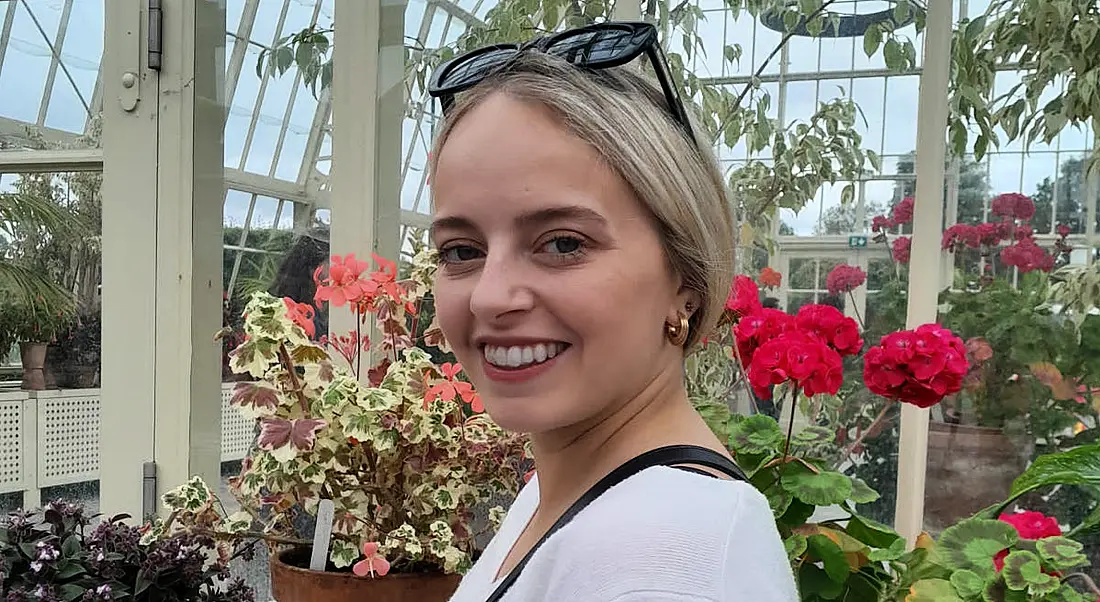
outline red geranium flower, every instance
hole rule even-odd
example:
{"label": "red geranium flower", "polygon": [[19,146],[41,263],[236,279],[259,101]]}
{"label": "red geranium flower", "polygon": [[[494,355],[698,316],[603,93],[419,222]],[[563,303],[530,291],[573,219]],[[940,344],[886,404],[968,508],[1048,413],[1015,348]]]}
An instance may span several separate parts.
{"label": "red geranium flower", "polygon": [[996,196],[991,202],[990,208],[991,214],[1011,220],[1021,220],[1026,221],[1032,218],[1035,213],[1035,206],[1033,201],[1028,197],[1022,194],[1016,193],[1007,193]]}
{"label": "red geranium flower", "polygon": [[859,267],[846,264],[841,264],[834,267],[828,274],[826,278],[826,287],[830,294],[836,295],[850,292],[862,285],[866,282],[867,276],[866,272]]}
{"label": "red geranium flower", "polygon": [[762,304],[759,298],[759,290],[755,282],[749,277],[742,275],[736,275],[725,305],[726,309],[734,312],[743,317],[757,312],[762,309]]}
{"label": "red geranium flower", "polygon": [[897,225],[901,225],[911,222],[913,218],[914,204],[915,202],[913,197],[906,197],[897,205],[893,208],[892,215],[892,222]]}
{"label": "red geranium flower", "polygon": [[823,342],[843,356],[858,354],[864,344],[860,335],[858,325],[854,319],[845,316],[836,308],[832,306],[819,304],[803,305],[795,318],[795,324],[799,331],[818,337]]}
{"label": "red geranium flower", "polygon": [[864,381],[869,390],[884,397],[926,408],[940,402],[945,396],[958,392],[961,388],[963,378],[969,370],[966,347],[960,338],[936,324],[925,324],[912,331],[899,331],[884,336],[878,345],[870,348],[864,357]]}
{"label": "red geranium flower", "polygon": [[[1063,535],[1056,518],[1046,516],[1040,512],[1026,511],[1019,513],[1004,513],[999,516],[999,520],[1010,524],[1015,528],[1022,539],[1034,540]],[[1002,570],[1005,558],[1009,552],[1006,548],[997,553],[993,560],[996,571]]]}
{"label": "red geranium flower", "polygon": [[892,244],[892,256],[897,263],[908,264],[910,260],[911,246],[911,241],[910,237],[903,236],[897,238]]}
{"label": "red geranium flower", "polygon": [[741,318],[732,330],[734,335],[740,360],[743,366],[748,367],[757,349],[769,341],[777,337],[789,328],[793,322],[793,318],[781,310],[770,308],[764,308],[752,314]]}
{"label": "red geranium flower", "polygon": [[791,380],[807,395],[812,396],[820,393],[835,394],[842,383],[843,369],[840,355],[817,337],[795,330],[790,330],[764,344],[755,352],[747,373],[748,379],[756,395],[762,399],[772,399],[772,386]]}

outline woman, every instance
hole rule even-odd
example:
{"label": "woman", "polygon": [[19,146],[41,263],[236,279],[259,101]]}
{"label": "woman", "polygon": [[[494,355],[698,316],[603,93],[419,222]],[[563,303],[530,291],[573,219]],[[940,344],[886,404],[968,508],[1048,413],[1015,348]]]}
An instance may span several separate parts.
{"label": "woman", "polygon": [[[797,599],[791,572],[766,499],[740,477],[724,448],[688,402],[683,380],[684,353],[716,324],[729,288],[734,241],[722,177],[711,154],[697,142],[670,78],[652,25],[603,24],[540,39],[523,46],[496,46],[459,57],[438,68],[429,91],[441,99],[447,119],[437,139],[431,167],[435,216],[431,236],[441,258],[434,298],[441,327],[493,419],[506,429],[531,433],[537,473],[519,495],[495,538],[463,581],[453,601],[627,602],[689,600],[781,602]],[[645,54],[662,84],[658,89],[626,63]]]}

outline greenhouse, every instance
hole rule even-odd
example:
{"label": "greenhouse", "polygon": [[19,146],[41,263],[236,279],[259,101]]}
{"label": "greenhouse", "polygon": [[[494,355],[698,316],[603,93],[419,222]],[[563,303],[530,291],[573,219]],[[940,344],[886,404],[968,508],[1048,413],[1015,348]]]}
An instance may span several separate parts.
{"label": "greenhouse", "polygon": [[[0,536],[0,595],[9,600],[312,600],[293,578],[354,577],[357,600],[407,572],[430,582],[416,600],[447,600],[537,463],[523,435],[496,427],[440,334],[434,307],[430,155],[444,115],[429,89],[435,67],[465,51],[611,21],[652,24],[696,132],[717,155],[737,228],[736,278],[720,328],[687,354],[684,375],[689,399],[771,505],[802,600],[1095,600],[1100,598],[1100,153],[1100,4],[1086,0],[0,0],[0,348],[0,474]],[[749,358],[782,331],[829,314],[828,353],[838,358],[828,386],[811,388],[788,376],[759,385]],[[930,336],[945,347],[923,365],[890,345],[926,345]],[[111,537],[134,539],[126,560],[94,560]],[[371,291],[344,306],[341,279],[349,273]],[[166,585],[170,571],[194,571],[196,586]],[[204,569],[182,568],[189,553],[210,560]]]}

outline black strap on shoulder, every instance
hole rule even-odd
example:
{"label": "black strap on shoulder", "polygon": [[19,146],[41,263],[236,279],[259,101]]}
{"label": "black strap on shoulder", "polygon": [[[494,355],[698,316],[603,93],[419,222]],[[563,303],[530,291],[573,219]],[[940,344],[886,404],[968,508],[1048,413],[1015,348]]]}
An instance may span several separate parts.
{"label": "black strap on shoulder", "polygon": [[518,578],[526,565],[541,545],[553,534],[568,523],[588,505],[612,487],[643,470],[655,466],[672,466],[718,478],[713,475],[690,467],[700,466],[716,470],[736,480],[747,481],[747,478],[740,468],[725,456],[707,448],[693,445],[671,445],[647,451],[622,464],[595,484],[571,506],[567,510],[535,544],[502,581],[485,602],[499,602]]}

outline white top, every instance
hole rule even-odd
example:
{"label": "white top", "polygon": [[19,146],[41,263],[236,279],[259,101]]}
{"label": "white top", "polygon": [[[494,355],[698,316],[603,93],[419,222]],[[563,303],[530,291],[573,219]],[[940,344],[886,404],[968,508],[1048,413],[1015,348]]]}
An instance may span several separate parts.
{"label": "white top", "polygon": [[[504,602],[791,602],[798,601],[792,571],[766,498],[749,484],[702,475],[658,465],[641,471],[604,493],[542,544],[504,598]],[[522,489],[495,537],[462,581],[451,602],[485,602],[499,582],[494,579],[504,559],[535,512],[540,495],[536,476]]]}

